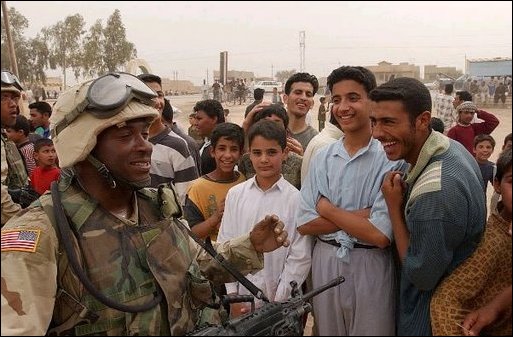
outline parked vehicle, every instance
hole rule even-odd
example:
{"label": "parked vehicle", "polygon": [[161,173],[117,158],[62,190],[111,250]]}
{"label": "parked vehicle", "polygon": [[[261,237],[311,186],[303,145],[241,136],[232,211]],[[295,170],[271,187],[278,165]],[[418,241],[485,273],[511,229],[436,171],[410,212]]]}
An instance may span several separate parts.
{"label": "parked vehicle", "polygon": [[255,84],[254,88],[260,88],[265,90],[265,92],[272,92],[275,87],[277,88],[279,92],[282,91],[282,83],[277,81],[260,81]]}

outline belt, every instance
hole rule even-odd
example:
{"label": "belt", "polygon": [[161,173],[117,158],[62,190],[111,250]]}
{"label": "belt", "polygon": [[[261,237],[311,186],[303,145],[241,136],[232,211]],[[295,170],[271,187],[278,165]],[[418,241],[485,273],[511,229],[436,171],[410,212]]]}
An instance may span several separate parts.
{"label": "belt", "polygon": [[[354,243],[354,244],[353,248],[370,249],[374,249],[379,248],[376,246],[366,245],[358,243]],[[317,237],[317,239],[325,243],[332,245],[336,247],[341,247],[341,244],[338,242],[334,240],[326,240],[322,239],[319,237]]]}

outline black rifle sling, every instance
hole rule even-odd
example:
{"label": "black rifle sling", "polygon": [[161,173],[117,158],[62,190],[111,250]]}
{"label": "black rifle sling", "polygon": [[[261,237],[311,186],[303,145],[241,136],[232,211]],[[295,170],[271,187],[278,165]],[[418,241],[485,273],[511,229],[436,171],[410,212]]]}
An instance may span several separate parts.
{"label": "black rifle sling", "polygon": [[265,302],[269,302],[268,298],[264,294],[261,290],[243,275],[228,261],[220,254],[215,250],[211,243],[210,238],[207,238],[204,242],[199,238],[185,225],[179,220],[173,217],[173,219],[177,225],[178,225],[189,234],[198,245],[199,245],[221,265],[239,282],[250,291],[250,292],[256,298],[261,300]]}
{"label": "black rifle sling", "polygon": [[57,187],[57,182],[53,182],[51,185],[51,192],[55,217],[59,234],[70,264],[73,271],[78,277],[89,293],[106,306],[124,312],[135,313],[148,311],[160,303],[163,298],[160,289],[157,284],[157,292],[154,298],[147,303],[140,305],[127,305],[119,303],[109,298],[100,292],[91,281],[80,265],[73,246],[73,241],[71,235],[71,228],[61,202],[60,194]]}

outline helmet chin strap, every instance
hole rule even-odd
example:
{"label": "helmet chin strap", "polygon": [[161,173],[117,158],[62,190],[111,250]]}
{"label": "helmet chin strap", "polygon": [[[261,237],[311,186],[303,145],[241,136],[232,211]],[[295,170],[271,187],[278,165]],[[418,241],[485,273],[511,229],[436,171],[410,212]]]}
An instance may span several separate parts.
{"label": "helmet chin strap", "polygon": [[151,179],[150,177],[144,180],[140,181],[132,182],[134,181],[129,181],[121,177],[114,176],[105,165],[91,154],[89,154],[87,159],[108,182],[111,188],[114,189],[117,187],[117,182],[122,184],[128,186],[134,190],[138,190],[150,185]]}

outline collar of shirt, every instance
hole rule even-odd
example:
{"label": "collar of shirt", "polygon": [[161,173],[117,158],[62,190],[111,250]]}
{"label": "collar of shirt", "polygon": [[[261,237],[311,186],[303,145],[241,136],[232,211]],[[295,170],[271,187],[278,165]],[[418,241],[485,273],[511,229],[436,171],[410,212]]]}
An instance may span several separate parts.
{"label": "collar of shirt", "polygon": [[377,149],[381,144],[377,140],[372,137],[371,138],[368,143],[367,146],[361,148],[351,157],[347,152],[344,146],[345,135],[342,135],[342,138],[338,141],[341,146],[337,146],[334,152],[333,151],[333,156],[339,156],[349,161],[355,160],[357,158],[363,155],[369,151]]}
{"label": "collar of shirt", "polygon": [[259,190],[264,193],[267,193],[275,189],[278,189],[282,191],[284,190],[286,181],[283,177],[283,175],[280,176],[279,180],[268,189],[265,191],[264,191],[259,187],[257,182],[256,179],[256,175],[251,178],[247,181],[251,181],[250,184],[250,189],[255,188]]}
{"label": "collar of shirt", "polygon": [[199,151],[200,156],[201,156],[204,150],[211,144],[211,140],[207,138],[205,138],[205,140],[202,146]]}

